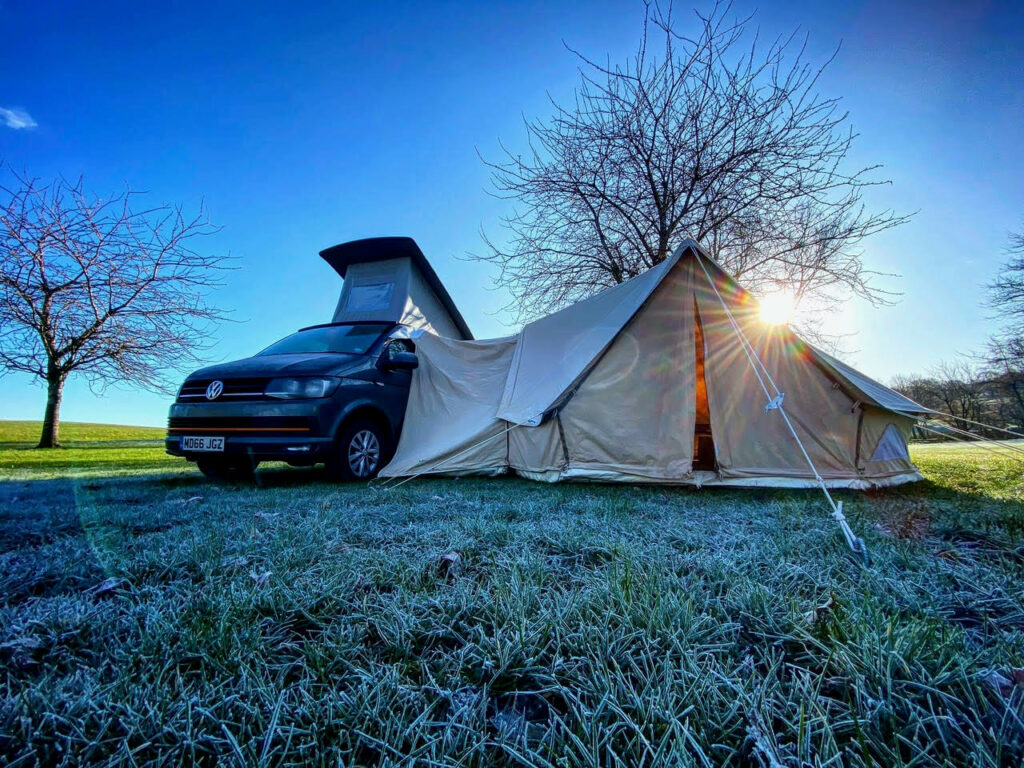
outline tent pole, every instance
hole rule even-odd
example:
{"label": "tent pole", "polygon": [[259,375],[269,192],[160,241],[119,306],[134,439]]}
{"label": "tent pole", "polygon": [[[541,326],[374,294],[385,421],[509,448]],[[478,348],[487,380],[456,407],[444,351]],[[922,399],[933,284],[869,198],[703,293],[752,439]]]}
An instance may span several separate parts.
{"label": "tent pole", "polygon": [[[855,536],[843,512],[841,501],[837,503],[831,495],[824,481],[805,448],[783,405],[784,395],[778,388],[756,350],[746,337],[718,289],[705,266],[701,254],[695,250],[697,261],[719,301],[764,392],[767,402],[766,410],[778,410],[814,475],[832,510],[831,516],[839,526],[850,549],[861,557],[866,565],[868,561],[867,549],[863,540]],[[774,398],[765,383],[765,377],[775,393]],[[763,379],[760,371],[764,373]]]}

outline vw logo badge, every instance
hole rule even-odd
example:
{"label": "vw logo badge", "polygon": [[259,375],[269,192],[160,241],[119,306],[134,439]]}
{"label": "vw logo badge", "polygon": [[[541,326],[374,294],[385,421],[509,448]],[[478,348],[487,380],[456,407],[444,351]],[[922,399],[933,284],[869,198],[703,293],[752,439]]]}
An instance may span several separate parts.
{"label": "vw logo badge", "polygon": [[211,401],[217,399],[222,394],[224,387],[223,382],[219,380],[213,380],[206,389],[206,398]]}

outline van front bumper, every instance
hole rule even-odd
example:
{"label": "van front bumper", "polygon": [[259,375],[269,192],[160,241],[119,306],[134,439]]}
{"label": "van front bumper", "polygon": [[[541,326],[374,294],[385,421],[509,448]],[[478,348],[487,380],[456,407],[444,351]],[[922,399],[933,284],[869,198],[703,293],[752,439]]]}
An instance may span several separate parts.
{"label": "van front bumper", "polygon": [[[230,403],[175,403],[170,409],[165,447],[166,453],[193,461],[201,457],[210,458],[245,455],[256,461],[287,461],[291,463],[313,463],[326,461],[333,447],[332,437],[336,411],[328,400],[272,403],[262,402]],[[181,438],[187,436],[224,437],[224,452],[198,452],[181,450]]]}
{"label": "van front bumper", "polygon": [[224,435],[205,432],[203,436],[225,437],[224,452],[205,452],[183,451],[180,446],[181,437],[186,435],[185,431],[181,435],[168,435],[165,439],[165,449],[168,454],[185,458],[190,461],[195,461],[198,457],[215,458],[219,456],[247,456],[256,461],[286,461],[290,463],[314,463],[326,461],[331,451],[333,442],[331,438],[317,437],[252,437],[244,435]]}

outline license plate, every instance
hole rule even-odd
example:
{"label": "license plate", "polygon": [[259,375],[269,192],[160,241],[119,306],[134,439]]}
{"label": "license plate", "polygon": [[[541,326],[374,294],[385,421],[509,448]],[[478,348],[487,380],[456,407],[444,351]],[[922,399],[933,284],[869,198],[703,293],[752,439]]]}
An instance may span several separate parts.
{"label": "license plate", "polygon": [[224,452],[224,437],[193,436],[182,436],[180,439],[180,448],[183,451],[198,452]]}

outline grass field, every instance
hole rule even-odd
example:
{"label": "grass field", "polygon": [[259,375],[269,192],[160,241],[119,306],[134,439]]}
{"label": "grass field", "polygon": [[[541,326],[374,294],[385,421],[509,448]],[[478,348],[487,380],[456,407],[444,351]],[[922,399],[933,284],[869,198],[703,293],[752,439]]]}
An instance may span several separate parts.
{"label": "grass field", "polygon": [[207,765],[842,766],[1021,766],[1024,755],[1024,462],[971,448],[919,447],[913,452],[928,481],[886,492],[841,494],[852,525],[873,551],[872,568],[855,565],[816,492],[544,485],[513,479],[420,480],[393,490],[322,483],[316,470],[262,469],[255,487],[215,487],[182,461],[165,457],[153,432],[65,427],[66,450],[30,451],[35,426],[0,422],[0,764]]}
{"label": "grass field", "polygon": [[63,448],[53,451],[37,451],[31,449],[38,443],[41,429],[40,422],[18,421],[0,421],[0,480],[57,478],[72,475],[79,478],[92,475],[109,477],[161,470],[180,470],[183,466],[164,453],[160,442],[166,431],[162,428],[120,426],[101,424],[69,423],[61,425],[60,434]]}

